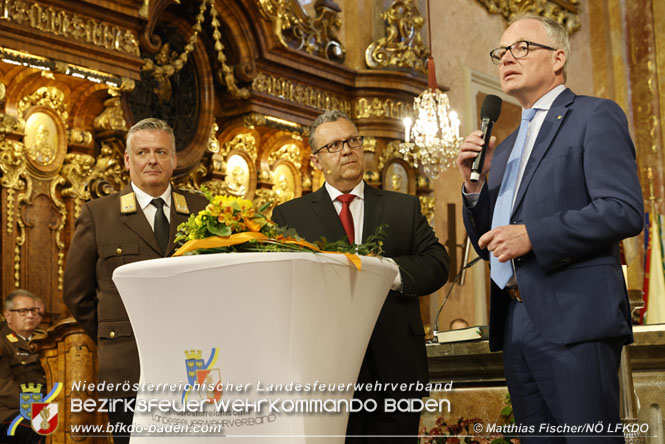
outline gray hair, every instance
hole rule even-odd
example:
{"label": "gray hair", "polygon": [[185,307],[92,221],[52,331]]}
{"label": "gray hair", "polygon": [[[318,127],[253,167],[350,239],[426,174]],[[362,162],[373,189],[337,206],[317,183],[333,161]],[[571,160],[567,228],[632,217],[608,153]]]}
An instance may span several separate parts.
{"label": "gray hair", "polygon": [[176,144],[174,131],[170,125],[166,121],[156,118],[146,118],[136,123],[128,130],[126,138],[126,144],[125,153],[129,152],[131,139],[136,132],[147,130],[153,130],[164,131],[170,136],[172,148],[172,156],[176,157]]}
{"label": "gray hair", "polygon": [[40,296],[36,295],[31,292],[27,290],[22,289],[18,289],[9,293],[5,298],[3,305],[3,310],[11,310],[14,306],[13,302],[16,297],[22,296],[31,298],[34,301],[39,302],[45,306],[45,300]]}
{"label": "gray hair", "polygon": [[347,120],[349,122],[357,129],[356,125],[352,121],[350,117],[345,113],[339,110],[334,109],[326,111],[318,116],[313,122],[310,126],[309,131],[309,144],[312,151],[316,151],[315,147],[315,132],[317,128],[321,125],[325,123],[335,122],[341,119]]}
{"label": "gray hair", "polygon": [[543,28],[546,32],[550,40],[550,43],[554,48],[563,50],[566,56],[563,70],[564,82],[567,78],[567,67],[570,54],[570,44],[568,31],[565,26],[549,18],[534,14],[523,14],[515,17],[510,21],[509,25],[522,20],[534,20],[540,22]]}

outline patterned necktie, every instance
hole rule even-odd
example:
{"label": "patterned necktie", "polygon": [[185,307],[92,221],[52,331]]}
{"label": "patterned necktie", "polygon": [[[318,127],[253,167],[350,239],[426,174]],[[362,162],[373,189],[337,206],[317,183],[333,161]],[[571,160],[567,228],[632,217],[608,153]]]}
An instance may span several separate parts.
{"label": "patterned necktie", "polygon": [[166,253],[169,237],[169,223],[163,210],[163,207],[165,203],[162,198],[156,198],[151,201],[151,205],[156,206],[156,211],[154,219],[154,232],[163,254]]}
{"label": "patterned necktie", "polygon": [[[537,110],[533,108],[524,110],[523,109],[521,122],[516,140],[510,155],[504,172],[498,197],[495,204],[492,220],[491,229],[510,224],[510,217],[512,212],[513,200],[515,194],[517,177],[525,144],[529,124],[535,115]],[[492,254],[490,255],[491,278],[500,288],[504,288],[507,283],[513,275],[512,261],[501,262]]]}
{"label": "patterned necktie", "polygon": [[353,218],[349,206],[350,204],[356,196],[352,194],[342,194],[335,199],[342,203],[342,208],[339,215],[341,221],[348,238],[349,244],[354,244],[355,240],[354,235],[355,231]]}

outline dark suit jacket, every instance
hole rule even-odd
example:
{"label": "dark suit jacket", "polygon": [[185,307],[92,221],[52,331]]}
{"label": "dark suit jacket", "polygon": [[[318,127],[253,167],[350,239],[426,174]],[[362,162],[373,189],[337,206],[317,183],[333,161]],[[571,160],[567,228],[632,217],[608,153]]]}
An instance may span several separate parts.
{"label": "dark suit jacket", "polygon": [[189,213],[177,212],[174,198],[172,202],[170,216],[170,239],[165,256],[161,251],[153,231],[137,202],[134,211],[121,213],[121,196],[134,192],[129,184],[122,192],[87,202],[83,207],[76,223],[76,230],[69,249],[65,268],[63,297],[65,303],[76,320],[98,345],[99,380],[113,383],[138,382],[139,366],[137,347],[127,313],[112,279],[113,272],[119,265],[168,256],[176,250],[173,241],[178,225],[189,217],[190,212],[195,214],[208,204],[204,196],[182,191],[175,191],[185,196]]}
{"label": "dark suit jacket", "polygon": [[[420,210],[419,200],[415,196],[376,189],[365,183],[363,241],[376,230],[378,225],[387,223],[387,238],[384,243],[384,256],[393,258],[400,268],[403,284],[403,292],[390,291],[375,326],[370,343],[370,349],[378,370],[381,382],[403,382],[428,381],[427,361],[424,340],[424,331],[420,313],[418,296],[430,294],[440,288],[447,281],[449,258],[444,248],[439,242]],[[311,242],[319,240],[322,236],[331,241],[345,238],[346,234],[325,187],[321,187],[318,191],[279,205],[273,212],[273,220],[279,224],[295,228],[302,237]]]}
{"label": "dark suit jacket", "polygon": [[[514,204],[511,223],[525,224],[533,247],[532,252],[514,260],[517,281],[526,310],[534,326],[544,338],[554,343],[565,344],[614,337],[624,337],[627,342],[633,340],[627,293],[619,258],[619,242],[624,238],[637,235],[643,228],[643,198],[636,171],[635,152],[624,113],[616,103],[608,100],[576,95],[567,88],[555,100],[544,121],[527,164]],[[488,250],[479,250],[477,239],[491,228],[491,219],[507,160],[516,138],[514,133],[497,147],[492,163],[492,171],[474,208],[464,208],[465,226],[478,254],[489,260]],[[509,300],[507,294],[491,283],[490,345],[493,350],[502,349],[505,316]]]}

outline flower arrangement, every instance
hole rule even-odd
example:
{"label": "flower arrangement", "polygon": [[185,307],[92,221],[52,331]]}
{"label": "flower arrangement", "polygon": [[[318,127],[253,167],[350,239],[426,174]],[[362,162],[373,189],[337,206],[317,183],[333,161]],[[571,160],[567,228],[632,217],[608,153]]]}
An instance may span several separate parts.
{"label": "flower arrangement", "polygon": [[351,245],[343,240],[330,243],[323,239],[313,244],[302,239],[293,228],[280,227],[268,218],[264,212],[270,206],[270,202],[256,210],[252,202],[241,198],[223,195],[214,196],[202,186],[202,191],[209,201],[206,208],[179,225],[175,243],[185,242],[176,252],[174,256],[224,252],[309,251],[346,254],[349,259],[359,268],[360,261],[355,254],[380,256],[382,249],[382,241],[385,236],[385,226],[379,227],[376,233],[368,238],[368,242],[358,245]]}
{"label": "flower arrangement", "polygon": [[447,424],[442,416],[437,418],[435,426],[428,430],[424,427],[421,431],[419,444],[519,444],[519,439],[515,438],[508,439],[499,433],[489,435],[485,433],[477,433],[474,431],[480,427],[484,430],[483,421],[479,418],[475,418],[467,419],[459,418],[457,422],[452,424]]}
{"label": "flower arrangement", "polygon": [[[443,416],[439,416],[436,420],[435,425],[429,430],[425,427],[421,428],[419,444],[456,444],[460,443],[471,444],[520,444],[519,438],[513,437],[506,438],[502,433],[487,434],[483,432],[487,429],[481,418],[464,419],[460,417],[455,424],[447,424]],[[512,406],[509,393],[505,395],[504,405],[494,423],[510,425],[515,425]]]}

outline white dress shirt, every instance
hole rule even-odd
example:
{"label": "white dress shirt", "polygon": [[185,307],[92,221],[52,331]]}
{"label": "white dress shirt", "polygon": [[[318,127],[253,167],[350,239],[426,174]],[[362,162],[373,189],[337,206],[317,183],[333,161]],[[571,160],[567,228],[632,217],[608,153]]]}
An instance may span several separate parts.
{"label": "white dress shirt", "polygon": [[[354,224],[354,237],[357,244],[362,243],[363,228],[364,220],[364,190],[365,184],[363,180],[347,194],[352,194],[356,196],[349,205],[349,209],[353,218]],[[332,186],[327,182],[325,182],[326,189],[332,201],[338,216],[341,211],[343,204],[336,199],[339,195],[344,194]],[[391,287],[392,290],[401,291],[402,287],[401,271],[399,269]],[[398,266],[392,258],[383,258],[393,263],[397,268]]]}
{"label": "white dress shirt", "polygon": [[[144,192],[131,181],[131,185],[136,197],[138,204],[142,210],[151,228],[154,232],[154,220],[157,209],[151,202],[154,198],[154,197]],[[164,193],[160,196],[164,202],[163,210],[168,221],[170,222],[170,210],[172,201],[171,192],[171,186],[170,183]]]}

